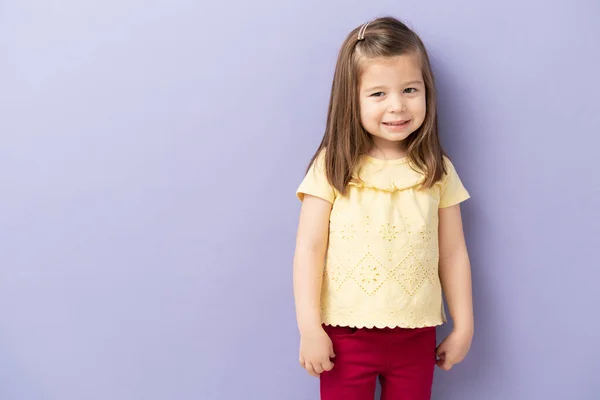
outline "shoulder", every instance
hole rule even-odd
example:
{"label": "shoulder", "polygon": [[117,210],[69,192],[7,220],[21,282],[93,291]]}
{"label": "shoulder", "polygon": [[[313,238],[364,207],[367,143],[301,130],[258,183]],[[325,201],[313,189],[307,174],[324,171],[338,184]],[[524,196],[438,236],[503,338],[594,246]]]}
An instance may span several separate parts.
{"label": "shoulder", "polygon": [[327,150],[323,149],[313,156],[307,171],[309,173],[325,176],[327,175],[326,162],[326,151]]}
{"label": "shoulder", "polygon": [[448,156],[444,155],[442,158],[444,167],[446,171],[446,174],[449,174],[450,171],[454,171],[455,169],[455,167],[452,161]]}
{"label": "shoulder", "polygon": [[322,168],[326,167],[325,166],[327,154],[327,150],[328,149],[324,148],[317,153],[315,157],[314,162],[313,164]]}
{"label": "shoulder", "polygon": [[457,170],[455,165],[452,161],[448,156],[443,156],[443,159],[444,173],[442,176],[441,182],[444,183],[449,180],[453,179],[458,176]]}

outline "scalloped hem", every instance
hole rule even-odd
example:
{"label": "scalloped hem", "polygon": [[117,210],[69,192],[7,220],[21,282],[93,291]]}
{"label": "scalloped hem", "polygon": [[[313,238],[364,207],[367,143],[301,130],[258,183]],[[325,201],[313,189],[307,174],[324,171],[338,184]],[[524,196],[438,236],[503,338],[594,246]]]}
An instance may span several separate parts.
{"label": "scalloped hem", "polygon": [[400,322],[396,323],[391,321],[385,322],[381,321],[377,322],[329,322],[323,319],[323,324],[334,327],[347,327],[361,329],[385,329],[387,328],[392,329],[396,328],[413,329],[432,327],[440,326],[446,323],[446,321],[435,320],[427,321],[419,323],[412,323]]}

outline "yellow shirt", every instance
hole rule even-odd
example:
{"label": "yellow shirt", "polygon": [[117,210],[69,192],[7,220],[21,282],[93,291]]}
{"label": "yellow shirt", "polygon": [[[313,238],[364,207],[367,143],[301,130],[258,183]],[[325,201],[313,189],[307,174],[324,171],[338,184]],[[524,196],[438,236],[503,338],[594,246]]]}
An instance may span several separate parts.
{"label": "yellow shirt", "polygon": [[349,185],[344,197],[327,182],[324,167],[324,153],[321,153],[306,175],[296,193],[301,202],[306,194],[320,197],[332,203],[329,231],[329,239],[324,270],[321,300],[321,314],[323,324],[358,327],[397,327],[412,328],[439,325],[446,321],[438,270],[439,253],[438,240],[438,209],[454,205],[470,198],[449,158],[445,158],[448,173],[430,189],[420,191],[418,186],[423,180],[423,175],[413,170],[407,158],[385,161],[365,156],[361,166]]}

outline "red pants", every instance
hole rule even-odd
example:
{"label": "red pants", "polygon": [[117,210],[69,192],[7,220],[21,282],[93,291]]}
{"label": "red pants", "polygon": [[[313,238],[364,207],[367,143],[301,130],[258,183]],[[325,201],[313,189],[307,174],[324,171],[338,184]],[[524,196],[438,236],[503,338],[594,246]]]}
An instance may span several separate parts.
{"label": "red pants", "polygon": [[320,379],[321,400],[374,400],[377,376],[379,377],[382,391],[380,400],[430,400],[435,362],[436,336],[435,327],[412,329],[398,328],[370,329],[324,326],[332,341],[336,356],[333,360],[334,366],[331,371],[322,373]]}

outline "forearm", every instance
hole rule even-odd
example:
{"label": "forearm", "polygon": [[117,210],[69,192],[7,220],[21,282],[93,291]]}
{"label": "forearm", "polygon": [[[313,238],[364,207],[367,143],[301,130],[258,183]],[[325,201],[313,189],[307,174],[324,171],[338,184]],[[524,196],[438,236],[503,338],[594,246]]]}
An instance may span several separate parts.
{"label": "forearm", "polygon": [[307,331],[313,330],[321,326],[320,300],[324,263],[324,249],[320,249],[298,248],[294,257],[293,278],[293,282],[296,311],[298,327],[301,333]]}
{"label": "forearm", "polygon": [[466,251],[461,251],[445,259],[441,258],[439,266],[439,274],[443,290],[455,328],[453,329],[472,333],[474,329],[471,271],[470,263],[468,255]]}

